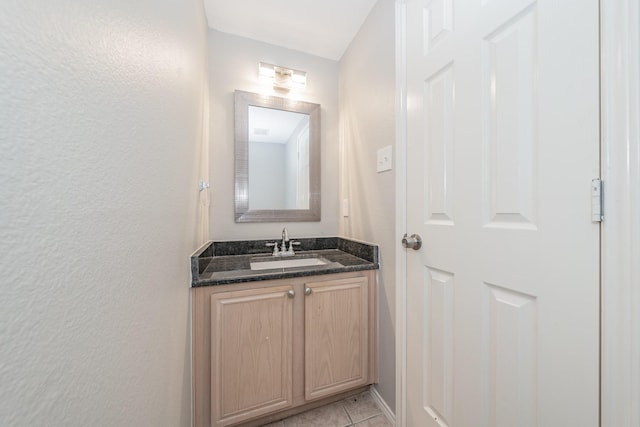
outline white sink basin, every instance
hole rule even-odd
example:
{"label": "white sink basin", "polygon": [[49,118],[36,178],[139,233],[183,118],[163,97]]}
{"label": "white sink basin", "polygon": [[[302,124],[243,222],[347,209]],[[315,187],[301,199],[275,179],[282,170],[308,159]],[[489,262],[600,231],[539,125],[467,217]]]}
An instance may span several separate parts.
{"label": "white sink basin", "polygon": [[322,258],[300,258],[298,259],[285,259],[266,261],[261,261],[251,262],[250,265],[251,270],[259,270],[274,269],[298,267],[317,266],[325,265],[330,262]]}

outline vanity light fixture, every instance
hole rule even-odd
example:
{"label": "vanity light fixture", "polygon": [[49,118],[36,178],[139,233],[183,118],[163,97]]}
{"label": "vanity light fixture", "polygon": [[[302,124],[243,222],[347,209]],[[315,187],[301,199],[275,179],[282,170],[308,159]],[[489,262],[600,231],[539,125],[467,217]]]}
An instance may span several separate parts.
{"label": "vanity light fixture", "polygon": [[306,72],[279,66],[263,62],[259,62],[258,66],[259,76],[260,80],[267,82],[273,85],[274,89],[286,90],[287,91],[293,89],[302,89],[306,87]]}

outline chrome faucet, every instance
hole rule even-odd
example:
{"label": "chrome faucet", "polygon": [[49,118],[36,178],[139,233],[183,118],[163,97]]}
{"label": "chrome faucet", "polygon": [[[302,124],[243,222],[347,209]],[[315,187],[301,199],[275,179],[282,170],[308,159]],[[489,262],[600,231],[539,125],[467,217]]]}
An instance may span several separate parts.
{"label": "chrome faucet", "polygon": [[266,246],[274,248],[272,255],[280,257],[287,256],[294,256],[295,252],[292,246],[298,246],[302,243],[295,241],[291,241],[288,235],[288,232],[286,228],[283,228],[282,233],[282,240],[279,249],[277,241],[273,242],[266,243]]}
{"label": "chrome faucet", "polygon": [[282,231],[282,238],[281,249],[283,252],[285,251],[287,247],[287,243],[289,242],[289,238],[287,229],[285,226]]}

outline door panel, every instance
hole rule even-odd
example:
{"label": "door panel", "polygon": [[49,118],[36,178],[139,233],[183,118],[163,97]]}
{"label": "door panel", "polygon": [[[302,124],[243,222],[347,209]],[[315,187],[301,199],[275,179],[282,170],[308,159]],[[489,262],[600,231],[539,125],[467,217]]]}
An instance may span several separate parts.
{"label": "door panel", "polygon": [[425,329],[427,333],[427,339],[425,343],[424,358],[425,371],[423,380],[426,387],[423,405],[434,419],[441,419],[443,423],[452,419],[453,399],[453,299],[454,277],[452,273],[431,269],[426,269],[425,283],[427,288],[423,310],[427,315]]}
{"label": "door panel", "polygon": [[426,154],[425,172],[427,194],[423,195],[426,202],[425,222],[433,224],[452,225],[454,221],[453,212],[453,124],[453,115],[454,93],[453,77],[454,73],[453,64],[450,63],[430,77],[425,82],[425,96],[426,104],[424,120],[426,129],[425,145],[424,150]]}
{"label": "door panel", "polygon": [[489,325],[489,362],[490,366],[489,377],[489,426],[536,426],[536,397],[537,393],[536,378],[537,361],[536,356],[538,351],[536,338],[537,306],[535,297],[490,284],[484,283],[489,307],[488,313]]}
{"label": "door panel", "polygon": [[407,426],[417,426],[598,426],[599,256],[599,226],[590,222],[589,181],[599,175],[598,0],[537,1],[525,0],[407,0],[407,232],[420,234],[424,241],[423,250],[407,253]]}
{"label": "door panel", "polygon": [[536,114],[538,103],[536,92],[536,71],[535,56],[536,46],[535,7],[529,7],[483,40],[482,52],[483,124],[483,160],[484,174],[483,203],[486,226],[525,229],[535,229],[535,214],[537,206],[536,187],[537,131]]}

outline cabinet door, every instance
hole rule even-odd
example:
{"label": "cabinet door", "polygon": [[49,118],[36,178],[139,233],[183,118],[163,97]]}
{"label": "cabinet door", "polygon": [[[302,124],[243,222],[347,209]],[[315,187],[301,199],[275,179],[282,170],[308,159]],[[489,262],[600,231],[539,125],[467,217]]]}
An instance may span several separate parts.
{"label": "cabinet door", "polygon": [[225,426],[292,406],[292,358],[293,298],[287,293],[292,290],[290,285],[270,288],[214,294],[211,298],[211,355],[212,426]]}
{"label": "cabinet door", "polygon": [[357,278],[307,283],[305,293],[305,399],[310,400],[323,397],[369,383],[368,382],[368,282],[366,276]]}

